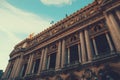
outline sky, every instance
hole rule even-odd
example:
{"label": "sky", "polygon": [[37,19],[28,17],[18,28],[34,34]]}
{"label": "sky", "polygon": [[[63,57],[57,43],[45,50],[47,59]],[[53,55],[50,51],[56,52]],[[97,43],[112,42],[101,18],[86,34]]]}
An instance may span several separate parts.
{"label": "sky", "polygon": [[69,15],[76,11],[93,2],[95,0],[0,0],[0,69],[4,71],[8,63],[9,57],[9,55],[14,48],[15,45],[29,36],[29,34],[34,33],[36,34],[51,26],[53,24],[50,24],[52,20],[55,23],[60,20],[64,18],[66,14]]}

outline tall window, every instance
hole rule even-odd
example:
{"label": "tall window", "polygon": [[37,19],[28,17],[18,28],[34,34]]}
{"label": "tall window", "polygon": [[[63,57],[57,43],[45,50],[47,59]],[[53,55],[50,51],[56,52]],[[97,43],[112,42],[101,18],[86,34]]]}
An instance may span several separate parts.
{"label": "tall window", "polygon": [[56,61],[56,53],[52,53],[51,55],[50,53],[50,58],[49,65],[49,69],[55,69]]}
{"label": "tall window", "polygon": [[23,77],[25,76],[25,73],[27,68],[27,64],[28,63],[24,64],[21,71],[20,76]]}
{"label": "tall window", "polygon": [[33,66],[33,72],[35,75],[38,71],[40,62],[40,59],[36,59]]}
{"label": "tall window", "polygon": [[110,51],[110,48],[107,40],[105,34],[101,34],[103,35],[100,35],[96,37],[95,38],[97,49],[99,54],[104,54],[102,53],[106,52]]}
{"label": "tall window", "polygon": [[74,63],[79,61],[78,49],[78,45],[77,44],[70,47],[70,63]]}

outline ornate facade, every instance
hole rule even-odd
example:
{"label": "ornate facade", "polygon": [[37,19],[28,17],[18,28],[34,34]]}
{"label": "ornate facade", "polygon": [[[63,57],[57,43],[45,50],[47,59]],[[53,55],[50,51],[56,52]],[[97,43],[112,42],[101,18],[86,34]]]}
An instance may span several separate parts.
{"label": "ornate facade", "polygon": [[10,59],[4,74],[2,78],[4,79],[2,80],[120,80],[120,0],[95,0],[95,1],[82,9],[76,12],[53,25],[44,31],[34,36],[35,37],[28,38],[17,44],[14,48],[10,55]]}

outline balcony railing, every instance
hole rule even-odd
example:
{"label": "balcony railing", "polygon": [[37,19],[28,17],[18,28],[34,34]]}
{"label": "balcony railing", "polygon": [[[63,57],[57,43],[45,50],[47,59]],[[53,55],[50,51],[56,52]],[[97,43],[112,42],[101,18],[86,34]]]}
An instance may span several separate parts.
{"label": "balcony railing", "polygon": [[81,68],[81,63],[77,61],[67,64],[64,65],[64,69],[63,67],[61,71],[64,73],[66,73],[73,70],[80,70]]}
{"label": "balcony railing", "polygon": [[55,69],[47,69],[49,70],[45,70],[41,71],[40,76],[40,77],[53,76],[56,74]]}
{"label": "balcony railing", "polygon": [[93,64],[95,62],[99,62],[104,60],[104,61],[108,60],[107,61],[111,59],[111,58],[114,59],[116,58],[117,59],[116,57],[119,57],[120,56],[120,52],[113,51],[109,52],[111,51],[108,51],[101,54],[97,55],[96,54],[93,58]]}

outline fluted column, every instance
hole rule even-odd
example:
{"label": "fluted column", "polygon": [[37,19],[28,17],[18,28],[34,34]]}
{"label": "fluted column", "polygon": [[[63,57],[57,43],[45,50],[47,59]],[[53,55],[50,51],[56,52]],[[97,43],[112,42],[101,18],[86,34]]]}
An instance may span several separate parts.
{"label": "fluted column", "polygon": [[16,72],[14,76],[17,77],[19,75],[21,67],[22,67],[23,56],[22,54],[19,60],[18,66],[17,67]]}
{"label": "fluted column", "polygon": [[15,69],[13,76],[13,78],[15,78],[17,69],[18,69],[20,61],[19,63],[20,59],[20,56],[18,59],[17,57],[17,61]]}
{"label": "fluted column", "polygon": [[110,13],[109,16],[109,18],[112,24],[114,29],[114,30],[117,32],[113,34],[116,34],[118,37],[120,41],[120,28],[118,22],[117,20],[116,22],[115,16],[114,18],[113,14]]}
{"label": "fluted column", "polygon": [[2,78],[6,78],[9,70],[10,69],[11,61],[9,61],[9,62],[3,75]]}
{"label": "fluted column", "polygon": [[32,57],[30,53],[28,61],[28,65],[26,69],[26,73],[24,74],[28,74],[28,71],[29,67],[28,66],[30,65],[31,57]]}
{"label": "fluted column", "polygon": [[96,39],[92,38],[94,50],[95,50],[95,54],[98,55],[98,52],[95,40]]}
{"label": "fluted column", "polygon": [[32,68],[33,62],[34,54],[31,54],[29,59],[28,62],[27,68],[25,74],[25,75],[30,74]]}
{"label": "fluted column", "polygon": [[10,78],[13,78],[14,76],[14,72],[15,74],[16,69],[19,59],[16,59],[14,63],[12,71],[10,75]]}
{"label": "fluted column", "polygon": [[40,59],[40,66],[38,72],[38,74],[41,72],[43,64],[44,56],[44,51],[45,51],[43,47]]}
{"label": "fluted column", "polygon": [[117,9],[116,12],[117,17],[118,15],[119,21],[120,19],[120,10]]}
{"label": "fluted column", "polygon": [[63,38],[62,45],[62,63],[61,67],[63,68],[65,63],[65,40]]}
{"label": "fluted column", "polygon": [[28,69],[28,73],[26,74],[30,74],[31,73],[32,65],[33,67],[33,62],[34,54],[31,54],[30,66],[29,64]]}
{"label": "fluted column", "polygon": [[92,55],[91,44],[89,35],[88,30],[85,30],[84,34],[85,32],[85,36],[86,46],[88,58],[89,61],[93,60],[92,59]]}
{"label": "fluted column", "polygon": [[108,33],[104,34],[106,35],[106,38],[108,42],[110,49],[110,51],[114,51],[114,49],[110,39]]}
{"label": "fluted column", "polygon": [[56,69],[59,69],[60,68],[60,64],[61,52],[61,41],[59,41],[58,44],[58,49],[56,59]]}
{"label": "fluted column", "polygon": [[84,36],[83,32],[80,32],[80,42],[81,46],[82,58],[82,63],[86,62],[86,57],[85,44]]}
{"label": "fluted column", "polygon": [[42,70],[45,70],[47,65],[46,66],[47,58],[47,54],[48,48],[46,47],[45,49],[43,62]]}
{"label": "fluted column", "polygon": [[48,58],[46,62],[46,68],[49,69],[50,61],[51,58],[50,55],[46,58]]}
{"label": "fluted column", "polygon": [[[120,51],[120,34],[119,30],[118,25],[115,20],[112,14],[105,14],[106,22],[110,31],[114,44],[117,51]],[[113,19],[113,20],[112,21],[112,19]],[[117,26],[116,27],[116,25],[117,25]]]}

